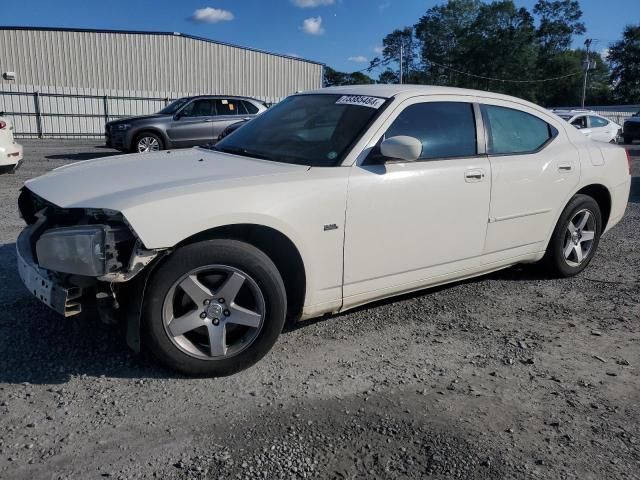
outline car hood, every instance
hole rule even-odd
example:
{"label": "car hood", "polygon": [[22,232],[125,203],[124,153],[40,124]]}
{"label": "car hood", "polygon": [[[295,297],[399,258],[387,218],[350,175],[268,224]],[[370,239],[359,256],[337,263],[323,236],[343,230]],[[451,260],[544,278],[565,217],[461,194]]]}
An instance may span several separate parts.
{"label": "car hood", "polygon": [[123,118],[113,121],[107,123],[107,125],[113,125],[130,122],[134,121],[147,120],[153,119],[170,117],[172,115],[162,114],[151,114],[149,115],[139,116],[135,116]]}
{"label": "car hood", "polygon": [[640,117],[630,117],[626,119],[625,122],[640,123]]}
{"label": "car hood", "polygon": [[200,191],[258,184],[264,176],[295,174],[304,174],[310,167],[273,162],[218,152],[200,148],[184,150],[124,155],[84,161],[60,167],[40,177],[27,181],[24,185],[38,196],[62,208],[106,208],[123,212],[130,206],[178,195],[186,195]]}

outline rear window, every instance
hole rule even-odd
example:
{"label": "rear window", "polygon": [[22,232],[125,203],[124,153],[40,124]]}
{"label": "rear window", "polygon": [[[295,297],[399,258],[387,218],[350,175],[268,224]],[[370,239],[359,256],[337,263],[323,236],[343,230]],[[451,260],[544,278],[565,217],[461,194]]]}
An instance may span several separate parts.
{"label": "rear window", "polygon": [[259,109],[252,103],[248,101],[242,101],[242,103],[248,114],[257,114]]}
{"label": "rear window", "polygon": [[540,149],[557,134],[557,130],[542,119],[523,111],[510,108],[488,105],[483,105],[483,110],[489,131],[488,140],[489,138],[488,153],[496,155],[532,153]]}
{"label": "rear window", "polygon": [[590,118],[591,126],[595,128],[604,127],[608,125],[609,121],[603,118],[594,116],[590,116]]}

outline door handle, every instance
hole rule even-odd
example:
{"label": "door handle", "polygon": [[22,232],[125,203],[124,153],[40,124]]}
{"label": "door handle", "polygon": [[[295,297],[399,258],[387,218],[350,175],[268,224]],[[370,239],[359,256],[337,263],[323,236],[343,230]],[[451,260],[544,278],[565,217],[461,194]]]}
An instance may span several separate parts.
{"label": "door handle", "polygon": [[481,169],[472,169],[474,170],[469,170],[465,171],[465,181],[469,183],[472,182],[479,182],[483,180],[485,175],[483,170]]}
{"label": "door handle", "polygon": [[216,120],[212,119],[208,119],[206,120],[205,121],[205,122],[210,123],[214,122]]}
{"label": "door handle", "polygon": [[558,171],[561,172],[568,172],[573,170],[573,165],[571,164],[560,164],[558,167]]}

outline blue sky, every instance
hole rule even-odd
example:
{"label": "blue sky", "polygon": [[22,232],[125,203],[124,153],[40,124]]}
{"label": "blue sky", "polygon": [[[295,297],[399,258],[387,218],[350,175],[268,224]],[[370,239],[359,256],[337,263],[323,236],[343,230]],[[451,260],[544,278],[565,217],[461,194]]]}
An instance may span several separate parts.
{"label": "blue sky", "polygon": [[[265,50],[294,55],[322,62],[339,70],[352,71],[366,67],[368,60],[374,57],[384,35],[395,28],[411,25],[431,6],[442,3],[442,0],[152,0],[23,0],[2,2],[0,22],[4,25],[175,31]],[[620,37],[625,24],[640,21],[640,0],[580,0],[588,36],[597,39],[596,49],[601,50]],[[516,4],[532,8],[536,0],[515,0]]]}

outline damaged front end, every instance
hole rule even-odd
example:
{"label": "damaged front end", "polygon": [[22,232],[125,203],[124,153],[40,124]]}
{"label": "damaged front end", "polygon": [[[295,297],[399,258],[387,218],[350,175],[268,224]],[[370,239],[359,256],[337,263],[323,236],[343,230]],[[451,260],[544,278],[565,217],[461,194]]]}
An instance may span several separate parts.
{"label": "damaged front end", "polygon": [[112,210],[73,208],[63,209],[37,196],[24,187],[19,198],[19,208],[22,217],[28,225],[20,235],[16,245],[20,275],[25,286],[41,301],[59,313],[67,317],[79,314],[85,306],[96,305],[102,319],[108,323],[113,323],[113,310],[119,307],[118,295],[124,291],[129,282],[166,250],[147,250],[121,213]]}

